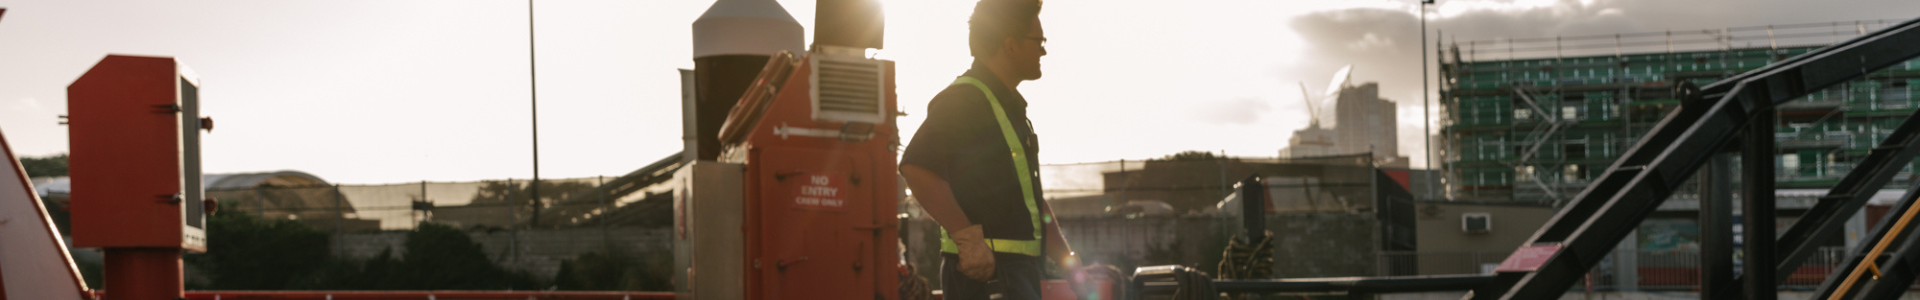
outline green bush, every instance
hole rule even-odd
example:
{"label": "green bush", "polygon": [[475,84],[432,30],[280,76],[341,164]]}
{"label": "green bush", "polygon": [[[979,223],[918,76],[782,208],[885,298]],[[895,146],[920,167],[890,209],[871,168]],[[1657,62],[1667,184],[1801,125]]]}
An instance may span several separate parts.
{"label": "green bush", "polygon": [[45,177],[68,176],[69,169],[68,162],[68,154],[63,153],[61,154],[43,157],[19,157],[19,161],[27,173],[29,177]]}
{"label": "green bush", "polygon": [[231,290],[266,290],[283,289],[292,281],[317,271],[329,261],[329,239],[327,234],[307,227],[298,221],[288,220],[261,220],[245,213],[230,213],[238,210],[229,203],[225,213],[212,215],[208,219],[208,253],[183,255],[185,262],[204,272],[210,280],[204,284],[191,284],[188,288]]}
{"label": "green bush", "polygon": [[[223,213],[209,217],[209,253],[185,255],[186,262],[203,271],[209,281],[204,283],[189,283],[188,289],[249,290],[528,290],[543,286],[526,273],[509,271],[494,264],[466,233],[448,226],[425,222],[406,235],[405,258],[395,259],[390,248],[374,258],[363,260],[337,259],[329,255],[328,235],[291,220],[261,220],[245,213]],[[223,211],[238,212],[230,208]]]}
{"label": "green bush", "polygon": [[409,233],[405,246],[408,252],[399,265],[403,267],[402,274],[411,275],[406,278],[411,289],[452,289],[461,290],[536,289],[539,285],[527,274],[508,271],[492,263],[477,244],[464,232],[450,226],[433,223],[421,223],[415,230]]}
{"label": "green bush", "polygon": [[559,271],[554,278],[554,287],[563,290],[613,290],[636,291],[670,291],[672,287],[670,281],[671,257],[670,253],[654,252],[636,254],[632,252],[609,246],[604,250],[582,254],[573,259],[563,261]]}

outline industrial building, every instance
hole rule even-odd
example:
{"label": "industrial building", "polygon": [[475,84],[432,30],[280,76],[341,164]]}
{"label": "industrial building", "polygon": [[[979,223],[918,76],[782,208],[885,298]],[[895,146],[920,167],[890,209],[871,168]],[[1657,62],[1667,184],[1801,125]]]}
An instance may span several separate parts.
{"label": "industrial building", "polygon": [[[1674,90],[1683,83],[1704,85],[1885,27],[1893,23],[1878,20],[1603,35],[1444,42],[1439,58],[1442,156],[1449,199],[1456,201],[1561,205],[1580,191],[1663,118],[1682,105]],[[1920,87],[1920,62],[1910,61],[1781,105],[1777,114],[1777,184],[1780,189],[1824,189],[1836,183],[1915,108],[1914,87]],[[1912,178],[1903,172],[1891,185],[1906,185]],[[1682,190],[1675,198],[1691,198],[1692,191]]]}

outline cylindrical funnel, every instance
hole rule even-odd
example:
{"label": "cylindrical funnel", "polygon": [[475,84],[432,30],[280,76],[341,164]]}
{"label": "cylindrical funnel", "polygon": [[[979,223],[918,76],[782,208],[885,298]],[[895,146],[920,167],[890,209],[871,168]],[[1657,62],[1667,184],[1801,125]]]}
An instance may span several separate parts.
{"label": "cylindrical funnel", "polygon": [[834,46],[854,48],[869,48],[878,49],[883,48],[884,27],[884,15],[881,7],[877,0],[817,0],[814,38],[816,46]]}
{"label": "cylindrical funnel", "polygon": [[804,53],[804,29],[775,0],[719,0],[693,24],[695,72],[695,106],[685,118],[691,118],[695,127],[685,129],[696,140],[693,144],[698,148],[684,150],[702,160],[715,160],[722,150],[718,138],[719,130],[732,107],[765,65],[771,55],[780,51]]}
{"label": "cylindrical funnel", "polygon": [[[694,58],[724,55],[750,55],[767,56],[783,50],[793,53],[805,53],[804,28],[781,6],[773,0],[718,0],[701,16],[693,24]],[[762,64],[756,63],[752,67],[756,72]]]}

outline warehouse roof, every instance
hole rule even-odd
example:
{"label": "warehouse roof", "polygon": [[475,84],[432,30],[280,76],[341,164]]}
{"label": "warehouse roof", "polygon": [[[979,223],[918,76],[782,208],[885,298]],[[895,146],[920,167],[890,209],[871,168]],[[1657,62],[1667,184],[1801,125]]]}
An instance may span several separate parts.
{"label": "warehouse roof", "polygon": [[[332,184],[314,175],[302,171],[290,170],[243,173],[209,174],[203,175],[202,186],[207,190],[222,190],[245,189],[264,186],[283,187],[318,186],[327,186]],[[37,193],[43,197],[53,194],[67,194],[71,192],[71,186],[70,177],[54,177],[35,178],[32,182]]]}

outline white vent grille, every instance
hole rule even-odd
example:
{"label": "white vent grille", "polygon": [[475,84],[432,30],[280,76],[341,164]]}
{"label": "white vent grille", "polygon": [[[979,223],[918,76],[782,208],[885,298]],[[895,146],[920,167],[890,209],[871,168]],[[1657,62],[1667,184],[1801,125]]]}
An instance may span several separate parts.
{"label": "white vent grille", "polygon": [[885,76],[882,61],[855,57],[846,57],[815,54],[812,59],[811,81],[813,101],[813,119],[821,121],[854,122],[876,124],[884,119]]}

